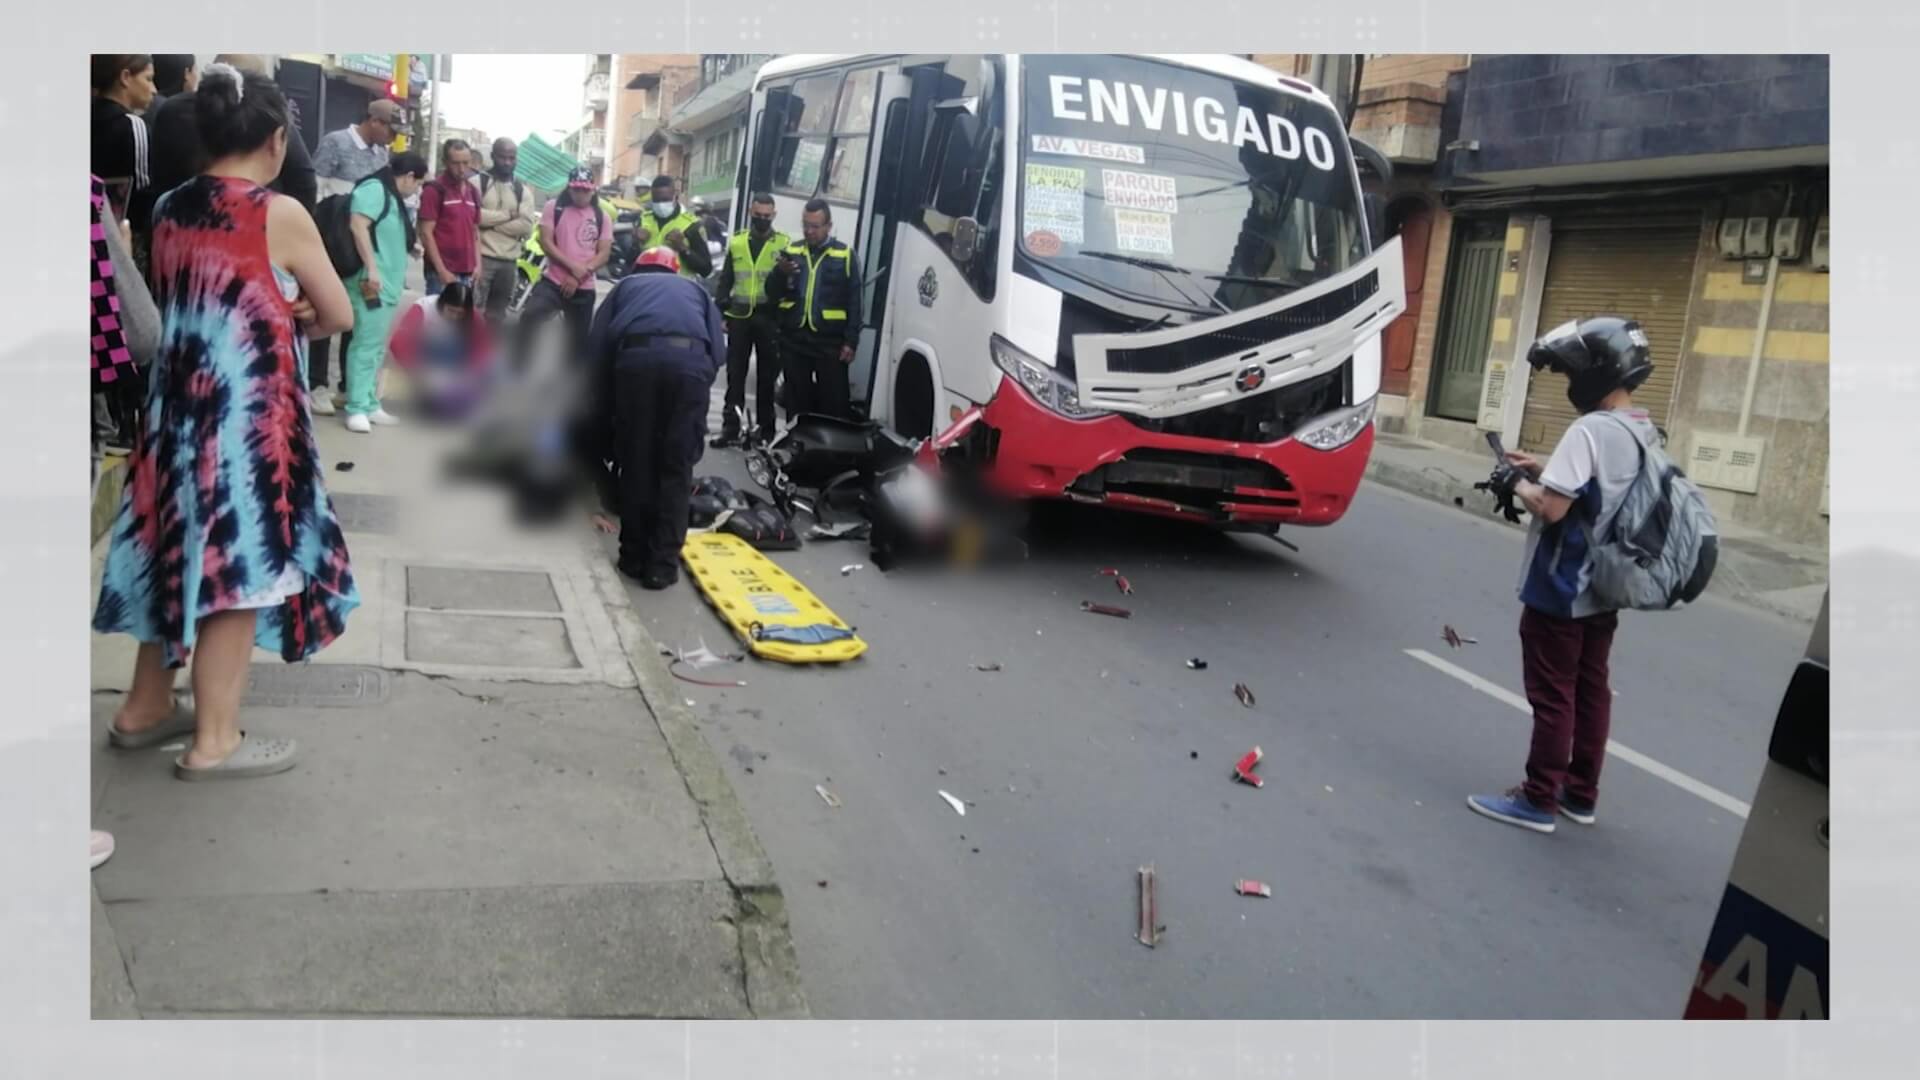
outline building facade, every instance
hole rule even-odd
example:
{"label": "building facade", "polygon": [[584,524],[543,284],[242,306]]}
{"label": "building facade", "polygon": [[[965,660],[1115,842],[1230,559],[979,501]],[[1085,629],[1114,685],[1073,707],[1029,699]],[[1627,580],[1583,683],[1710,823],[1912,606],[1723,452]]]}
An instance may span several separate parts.
{"label": "building facade", "polygon": [[687,85],[666,120],[666,139],[685,148],[684,189],[689,196],[703,197],[714,210],[728,220],[733,220],[733,198],[739,164],[745,154],[749,104],[754,77],[771,54],[704,54],[699,57],[699,79]]}
{"label": "building facade", "polygon": [[691,54],[618,54],[611,57],[609,82],[610,110],[605,136],[607,168],[602,180],[629,198],[645,190],[655,176],[664,173],[684,179],[686,174],[685,148],[671,144],[662,131],[673,100],[699,79],[698,56]]}
{"label": "building facade", "polygon": [[[1382,428],[1478,452],[1485,430],[1529,451],[1549,451],[1574,417],[1560,376],[1534,377],[1523,361],[1528,343],[1554,325],[1602,313],[1639,318],[1651,339],[1657,371],[1636,396],[1668,434],[1668,451],[1706,491],[1721,518],[1800,543],[1825,544],[1828,453],[1828,66],[1825,56],[1387,55],[1358,57],[1351,95],[1353,134],[1385,152],[1397,170],[1388,196],[1389,226],[1402,239],[1409,304],[1384,339]],[[1304,74],[1310,57],[1262,55],[1254,58],[1288,74]]]}

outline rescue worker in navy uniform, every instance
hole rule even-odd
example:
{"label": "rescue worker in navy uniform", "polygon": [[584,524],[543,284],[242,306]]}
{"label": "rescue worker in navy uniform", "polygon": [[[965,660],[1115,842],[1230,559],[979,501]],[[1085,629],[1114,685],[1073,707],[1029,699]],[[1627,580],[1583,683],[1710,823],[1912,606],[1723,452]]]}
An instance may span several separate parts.
{"label": "rescue worker in navy uniform", "polygon": [[803,241],[789,246],[778,263],[769,286],[783,321],[780,348],[785,369],[790,415],[817,413],[852,420],[848,369],[854,357],[861,326],[861,286],[859,272],[847,245],[833,238],[829,204],[817,198],[807,202],[803,216]]}
{"label": "rescue worker in navy uniform", "polygon": [[676,181],[669,175],[659,175],[652,182],[650,204],[634,225],[636,247],[643,252],[651,247],[665,246],[677,255],[680,276],[697,281],[709,277],[713,270],[713,262],[702,220],[699,215],[681,206],[676,195]]}
{"label": "rescue worker in navy uniform", "polygon": [[693,468],[702,456],[711,386],[724,362],[724,335],[719,311],[701,284],[679,275],[680,262],[674,251],[656,246],[638,258],[634,273],[621,281],[600,307],[590,332],[589,353],[597,386],[596,436],[611,467],[600,486],[603,503],[620,517],[619,569],[651,591],[667,588],[678,580],[678,558],[687,532]]}
{"label": "rescue worker in navy uniform", "polygon": [[768,297],[768,288],[775,264],[792,241],[774,228],[776,208],[772,194],[758,193],[749,204],[748,227],[734,234],[728,242],[718,280],[716,298],[727,326],[727,385],[722,435],[712,443],[717,449],[740,441],[749,358],[756,358],[756,422],[760,439],[771,441],[776,427],[776,381],[779,376],[778,342],[779,328],[774,304]]}

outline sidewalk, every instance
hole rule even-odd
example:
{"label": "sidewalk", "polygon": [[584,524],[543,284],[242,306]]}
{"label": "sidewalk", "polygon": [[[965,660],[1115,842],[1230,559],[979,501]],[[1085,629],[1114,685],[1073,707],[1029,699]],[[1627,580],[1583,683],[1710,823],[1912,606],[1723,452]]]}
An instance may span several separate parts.
{"label": "sidewalk", "polygon": [[[1788,543],[1731,522],[1721,521],[1719,561],[1707,594],[1749,605],[1811,625],[1817,616],[1828,581],[1828,558],[1825,550]],[[1473,490],[1472,484],[1486,480],[1491,467],[1491,455],[1476,456],[1399,434],[1378,432],[1365,479],[1506,525],[1486,492]]]}
{"label": "sidewalk", "polygon": [[[116,834],[118,854],[94,874],[94,1016],[467,1016],[751,1018],[807,1016],[780,889],[720,766],[680,705],[653,643],[581,519],[538,533],[513,525],[497,492],[448,486],[437,473],[449,439],[416,423],[355,436],[335,418],[315,417],[329,488],[346,532],[362,601],[342,639],[303,666],[257,652],[245,715],[249,726],[298,739],[302,757],[292,773],[255,780],[186,785],[171,776],[177,748],[123,753],[106,748],[105,733],[131,672],[132,640],[93,636],[93,823]],[[95,545],[95,593],[105,548]]]}

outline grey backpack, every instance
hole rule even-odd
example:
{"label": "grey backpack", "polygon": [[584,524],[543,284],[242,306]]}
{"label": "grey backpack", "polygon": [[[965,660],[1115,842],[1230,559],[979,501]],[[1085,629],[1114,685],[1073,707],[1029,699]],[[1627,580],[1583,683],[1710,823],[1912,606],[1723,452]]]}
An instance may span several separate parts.
{"label": "grey backpack", "polygon": [[1616,609],[1665,610],[1696,600],[1709,583],[1717,561],[1718,534],[1715,519],[1701,492],[1660,448],[1643,445],[1633,427],[1615,415],[1640,448],[1640,467],[1605,535],[1596,538],[1591,553],[1591,589],[1595,598]]}

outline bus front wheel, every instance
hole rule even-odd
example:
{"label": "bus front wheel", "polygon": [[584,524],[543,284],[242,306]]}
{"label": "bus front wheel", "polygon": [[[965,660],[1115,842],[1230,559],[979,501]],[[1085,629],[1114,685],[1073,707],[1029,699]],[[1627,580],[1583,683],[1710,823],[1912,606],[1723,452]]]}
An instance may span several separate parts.
{"label": "bus front wheel", "polygon": [[892,426],[900,435],[912,439],[923,439],[933,436],[934,414],[934,387],[930,369],[925,359],[918,354],[909,352],[901,360],[895,375],[893,397]]}

